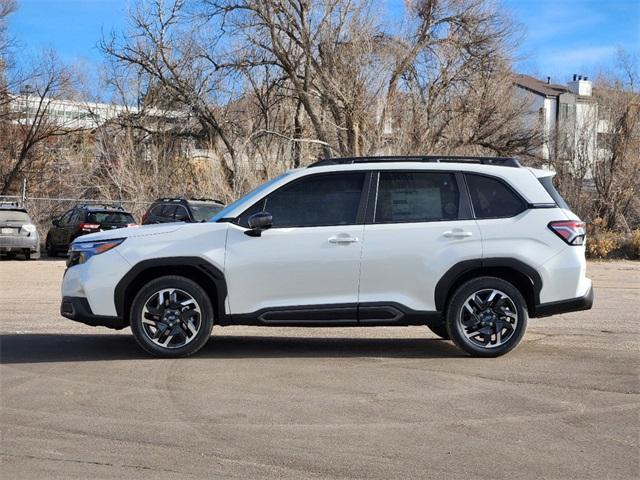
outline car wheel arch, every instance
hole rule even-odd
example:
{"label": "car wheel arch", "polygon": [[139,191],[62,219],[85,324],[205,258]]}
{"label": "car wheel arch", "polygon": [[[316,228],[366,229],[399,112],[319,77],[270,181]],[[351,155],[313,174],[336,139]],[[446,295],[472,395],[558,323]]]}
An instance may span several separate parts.
{"label": "car wheel arch", "polygon": [[526,301],[530,316],[534,316],[536,307],[540,302],[540,292],[542,288],[542,279],[534,268],[519,260],[511,258],[487,258],[463,261],[454,265],[441,277],[436,286],[434,293],[435,304],[437,312],[444,312],[451,297],[458,287],[471,279],[482,276],[493,276],[512,283],[522,294]]}
{"label": "car wheel arch", "polygon": [[188,278],[199,284],[207,293],[213,305],[215,317],[214,322],[218,324],[225,315],[225,304],[227,293],[226,281],[221,270],[209,262],[199,257],[169,257],[146,260],[135,264],[117,284],[114,293],[114,299],[117,316],[123,318],[128,319],[130,309],[136,294],[145,284],[157,277],[168,275],[176,275]]}

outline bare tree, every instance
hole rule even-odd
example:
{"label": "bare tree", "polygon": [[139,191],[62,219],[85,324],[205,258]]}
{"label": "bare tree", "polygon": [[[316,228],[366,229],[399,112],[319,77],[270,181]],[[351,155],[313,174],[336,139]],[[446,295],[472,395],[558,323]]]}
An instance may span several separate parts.
{"label": "bare tree", "polygon": [[235,126],[225,117],[226,106],[233,97],[232,80],[228,78],[229,71],[220,64],[221,60],[216,54],[215,47],[220,38],[207,37],[207,42],[203,42],[201,26],[190,17],[188,22],[187,2],[183,0],[153,0],[148,2],[140,2],[137,8],[132,11],[130,18],[132,28],[128,35],[122,38],[113,36],[100,42],[103,52],[122,66],[138,75],[152,101],[154,91],[162,92],[162,96],[156,96],[155,101],[169,101],[173,109],[188,112],[198,122],[198,127],[191,130],[193,137],[214,146],[220,154],[222,168],[227,184],[234,188],[234,171],[238,161],[232,133]]}
{"label": "bare tree", "polygon": [[34,61],[27,70],[14,72],[15,84],[19,89],[18,93],[7,93],[9,104],[2,120],[2,127],[5,132],[4,140],[0,146],[2,153],[0,168],[0,194],[5,195],[14,190],[20,177],[37,157],[37,148],[50,140],[81,129],[68,120],[54,114],[53,110],[56,100],[73,98],[76,85],[71,72],[53,52],[46,52]]}
{"label": "bare tree", "polygon": [[6,71],[10,63],[10,56],[13,44],[13,40],[9,37],[7,32],[8,22],[8,17],[17,10],[17,5],[15,0],[0,0],[0,119],[5,112],[9,101],[9,86],[7,83]]}
{"label": "bare tree", "polygon": [[[638,84],[635,74],[628,70],[625,74],[630,75],[626,82],[622,79],[601,79],[595,91],[598,99],[598,121],[600,125],[598,136],[598,150],[593,166],[593,177],[596,193],[595,207],[597,214],[603,221],[606,228],[618,228],[629,229],[628,215],[630,206],[640,195],[640,157],[638,153],[640,149],[640,93],[633,87]],[[634,217],[638,217],[637,211]]]}

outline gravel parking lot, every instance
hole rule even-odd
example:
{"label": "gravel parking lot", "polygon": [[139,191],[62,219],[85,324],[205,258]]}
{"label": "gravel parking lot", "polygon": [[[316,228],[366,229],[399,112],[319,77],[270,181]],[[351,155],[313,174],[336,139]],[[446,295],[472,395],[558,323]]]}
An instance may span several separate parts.
{"label": "gravel parking lot", "polygon": [[128,331],[116,332],[76,324],[59,316],[59,285],[65,267],[63,260],[0,261],[2,295],[0,389],[1,403],[1,476],[6,479],[51,478],[428,478],[635,479],[640,477],[639,412],[640,264],[629,262],[590,263],[588,274],[594,280],[596,300],[592,311],[531,320],[527,335],[517,350],[499,359],[468,359],[450,343],[437,338],[425,328],[309,329],[216,327],[208,345],[192,359],[156,360],[143,355]]}

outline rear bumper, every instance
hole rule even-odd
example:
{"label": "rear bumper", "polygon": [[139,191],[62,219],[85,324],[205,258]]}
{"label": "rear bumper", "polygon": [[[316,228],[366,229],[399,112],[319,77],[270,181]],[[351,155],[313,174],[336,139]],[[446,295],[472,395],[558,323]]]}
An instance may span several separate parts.
{"label": "rear bumper", "polygon": [[535,311],[534,317],[543,317],[575,311],[588,310],[592,308],[594,295],[592,286],[589,286],[588,290],[583,296],[566,300],[551,302],[537,305]]}
{"label": "rear bumper", "polygon": [[122,318],[118,317],[95,315],[92,311],[87,299],[83,297],[73,297],[65,296],[62,300],[60,308],[60,314],[64,317],[82,323],[93,326],[102,326],[114,329],[121,329],[129,326]]}
{"label": "rear bumper", "polygon": [[32,252],[37,252],[39,249],[39,241],[37,236],[7,235],[0,235],[0,252],[18,252],[26,250],[30,250]]}

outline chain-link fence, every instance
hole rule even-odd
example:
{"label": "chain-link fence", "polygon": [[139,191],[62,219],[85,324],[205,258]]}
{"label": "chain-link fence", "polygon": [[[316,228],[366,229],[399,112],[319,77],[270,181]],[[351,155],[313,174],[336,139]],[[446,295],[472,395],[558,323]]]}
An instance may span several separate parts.
{"label": "chain-link fence", "polygon": [[78,204],[116,205],[120,206],[132,214],[135,220],[139,223],[143,214],[147,209],[151,202],[142,201],[120,200],[103,200],[76,198],[60,198],[9,196],[0,196],[0,202],[17,202],[25,207],[30,217],[37,228],[40,236],[41,242],[43,243],[54,219],[58,218],[69,209]]}

